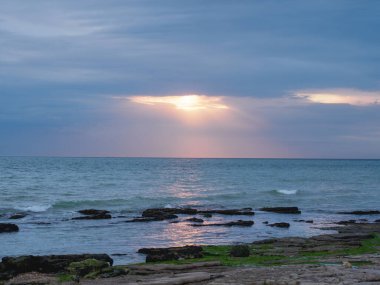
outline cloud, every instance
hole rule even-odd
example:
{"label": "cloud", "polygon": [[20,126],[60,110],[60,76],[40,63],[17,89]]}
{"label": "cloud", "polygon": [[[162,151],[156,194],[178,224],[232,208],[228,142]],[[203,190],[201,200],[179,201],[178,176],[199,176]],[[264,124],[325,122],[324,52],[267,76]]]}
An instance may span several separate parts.
{"label": "cloud", "polygon": [[[156,156],[195,155],[266,156],[327,157],[336,154],[342,157],[367,156],[380,156],[378,91],[380,87],[379,44],[378,32],[380,4],[374,0],[359,4],[355,1],[310,1],[296,0],[288,2],[243,0],[239,1],[222,0],[214,1],[141,0],[137,1],[110,0],[106,2],[101,0],[33,1],[12,0],[0,2],[0,154],[131,155],[152,155]],[[174,94],[204,94],[200,97],[189,97],[190,103],[183,104]],[[192,147],[201,142],[206,151]],[[122,94],[123,100],[113,99],[118,94]],[[182,111],[196,109],[191,113]]]}
{"label": "cloud", "polygon": [[161,104],[174,106],[177,110],[192,111],[206,110],[221,109],[228,109],[228,106],[223,103],[221,97],[200,95],[191,94],[193,95],[171,96],[133,96],[127,97],[131,102],[148,105],[159,105]]}
{"label": "cloud", "polygon": [[327,90],[305,91],[297,92],[295,95],[296,98],[300,98],[305,99],[311,103],[330,104],[344,104],[356,106],[361,106],[380,105],[380,92],[372,91],[374,92],[356,90],[348,89],[337,89],[335,90]]}

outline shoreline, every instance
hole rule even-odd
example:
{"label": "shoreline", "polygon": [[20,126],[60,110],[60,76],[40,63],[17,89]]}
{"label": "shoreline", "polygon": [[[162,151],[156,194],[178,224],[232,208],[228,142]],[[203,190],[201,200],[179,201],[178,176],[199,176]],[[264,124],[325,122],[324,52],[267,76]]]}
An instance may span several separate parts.
{"label": "shoreline", "polygon": [[[114,266],[110,268],[126,270],[119,276],[92,279],[80,277],[70,281],[65,281],[62,274],[27,273],[21,274],[3,284],[66,284],[96,284],[100,285],[113,284],[186,284],[190,282],[194,284],[330,284],[334,283],[345,284],[356,284],[360,282],[370,282],[370,284],[378,284],[372,282],[380,282],[380,223],[352,223],[327,229],[336,231],[337,233],[319,235],[307,238],[297,237],[268,239],[247,244],[250,248],[250,255],[245,257],[228,257],[229,251],[233,246],[209,246],[201,247],[204,253],[201,258],[195,258],[157,262],[134,265]],[[214,252],[210,251],[214,247]]]}

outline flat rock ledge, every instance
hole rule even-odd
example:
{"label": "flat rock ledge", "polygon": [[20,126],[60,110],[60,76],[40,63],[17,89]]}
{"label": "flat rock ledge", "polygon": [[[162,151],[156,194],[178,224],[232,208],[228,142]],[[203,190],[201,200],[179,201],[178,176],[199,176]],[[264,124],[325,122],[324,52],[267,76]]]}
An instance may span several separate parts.
{"label": "flat rock ledge", "polygon": [[138,250],[138,253],[146,254],[146,262],[166,261],[170,260],[189,259],[195,258],[199,258],[203,257],[203,250],[201,246],[194,246],[190,245],[190,246],[179,247],[159,248],[143,248]]}
{"label": "flat rock ledge", "polygon": [[[250,216],[254,215],[252,208],[234,209],[224,209],[204,210],[200,210],[193,208],[151,208],[143,211],[141,217],[139,217],[125,221],[126,223],[135,222],[145,222],[160,221],[176,219],[178,218],[178,215],[194,215],[198,214],[206,217],[210,217],[214,214],[225,215],[245,215]],[[199,218],[197,222],[201,222]]]}
{"label": "flat rock ledge", "polygon": [[261,211],[277,213],[284,214],[301,214],[301,212],[298,207],[264,207],[259,209]]}
{"label": "flat rock ledge", "polygon": [[38,256],[28,255],[30,256],[8,257],[4,257],[0,263],[0,280],[4,279],[8,279],[23,273],[31,272],[50,273],[57,273],[62,272],[73,262],[78,262],[83,261],[89,259],[93,259],[106,262],[112,265],[114,260],[106,254],[74,254],[72,255],[58,255]]}

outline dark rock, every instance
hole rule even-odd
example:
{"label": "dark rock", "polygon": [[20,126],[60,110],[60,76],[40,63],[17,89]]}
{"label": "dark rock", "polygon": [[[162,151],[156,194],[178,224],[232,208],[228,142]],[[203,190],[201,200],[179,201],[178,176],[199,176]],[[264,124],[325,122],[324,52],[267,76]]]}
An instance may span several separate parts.
{"label": "dark rock", "polygon": [[113,264],[113,260],[108,255],[104,254],[79,254],[75,255],[60,255],[38,256],[34,256],[4,257],[0,265],[0,273],[9,277],[12,277],[22,273],[32,272],[49,273],[55,273],[64,272],[69,265],[73,262],[78,262],[83,261],[89,259],[93,259],[107,262],[111,265]]}
{"label": "dark rock", "polygon": [[4,233],[17,232],[19,231],[19,227],[17,225],[9,223],[0,223],[0,233]]}
{"label": "dark rock", "polygon": [[263,224],[269,224],[269,222],[268,221],[264,221]]}
{"label": "dark rock", "polygon": [[129,222],[137,222],[156,221],[160,221],[178,218],[177,214],[188,214],[188,215],[197,213],[197,209],[187,208],[151,208],[153,209],[148,209],[142,212],[142,218],[139,218],[128,221]]}
{"label": "dark rock", "polygon": [[380,223],[380,219],[378,219],[373,222],[377,223]]}
{"label": "dark rock", "polygon": [[356,223],[356,220],[347,220],[345,221],[340,221],[336,222],[336,224],[341,225],[345,225],[352,224]]}
{"label": "dark rock", "polygon": [[302,220],[293,220],[296,222],[312,223],[314,223],[314,221],[312,220],[306,220],[300,219]]}
{"label": "dark rock", "polygon": [[237,220],[239,221],[235,221],[224,223],[200,224],[192,224],[191,226],[197,227],[204,226],[223,226],[230,227],[234,226],[249,227],[253,225],[254,223],[254,221],[249,221]]}
{"label": "dark rock", "polygon": [[250,254],[250,247],[247,245],[235,245],[237,246],[233,246],[230,251],[230,256],[235,257],[248,257]]}
{"label": "dark rock", "polygon": [[16,213],[12,215],[8,218],[11,219],[20,219],[25,217],[29,214],[25,213]]}
{"label": "dark rock", "polygon": [[201,215],[206,218],[211,218],[212,216],[212,214],[210,213],[202,213]]}
{"label": "dark rock", "polygon": [[186,221],[193,222],[202,223],[205,221],[203,219],[199,219],[199,218],[194,217],[192,218],[186,219]]}
{"label": "dark rock", "polygon": [[190,208],[151,208],[153,209],[148,209],[144,211],[143,210],[142,217],[158,217],[168,215],[184,214],[188,215],[192,215],[197,213],[198,212],[196,209]]}
{"label": "dark rock", "polygon": [[247,215],[251,216],[255,214],[254,213],[251,208],[246,208],[242,209],[229,209],[211,210],[202,210],[198,211],[198,213],[203,214],[212,214],[231,215]]}
{"label": "dark rock", "polygon": [[88,209],[83,209],[85,210],[79,210],[78,212],[84,215],[99,215],[108,214],[111,212],[107,210]]}
{"label": "dark rock", "polygon": [[94,215],[88,215],[79,217],[75,217],[71,219],[73,220],[93,220],[106,219],[110,219],[113,217],[109,214],[104,213],[100,214]]}
{"label": "dark rock", "polygon": [[380,211],[378,210],[366,210],[364,211],[355,211],[343,212],[339,212],[339,214],[343,214],[360,215],[375,215],[380,214]]}
{"label": "dark rock", "polygon": [[126,222],[128,223],[133,222],[145,222],[162,221],[167,220],[174,219],[178,218],[178,216],[173,214],[165,214],[155,217],[140,217],[125,221]]}
{"label": "dark rock", "polygon": [[269,224],[268,226],[274,227],[285,228],[289,228],[290,226],[290,224],[285,222],[281,222],[277,223]]}
{"label": "dark rock", "polygon": [[138,253],[147,254],[146,262],[165,261],[170,260],[187,259],[194,258],[199,258],[203,257],[202,251],[203,251],[202,247],[198,246],[185,246],[184,247],[180,247],[158,248],[143,248],[138,250]]}
{"label": "dark rock", "polygon": [[300,214],[301,212],[298,207],[265,207],[258,210],[262,211],[271,212],[285,214]]}

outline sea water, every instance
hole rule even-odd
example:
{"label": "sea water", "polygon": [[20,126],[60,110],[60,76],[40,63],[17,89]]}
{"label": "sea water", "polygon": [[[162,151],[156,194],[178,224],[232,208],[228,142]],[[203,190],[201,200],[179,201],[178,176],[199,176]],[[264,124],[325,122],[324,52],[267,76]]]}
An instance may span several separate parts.
{"label": "sea water", "polygon": [[[294,236],[308,236],[323,233],[320,228],[336,221],[359,217],[337,214],[342,211],[380,209],[380,160],[236,159],[186,159],[164,158],[66,158],[44,157],[0,157],[0,223],[13,222],[21,228],[18,233],[0,234],[0,257],[29,254],[100,253],[110,254],[117,264],[143,261],[144,257],[135,252],[142,247],[179,246],[189,244],[227,244],[253,241],[271,237]],[[227,216],[215,215],[211,218],[205,218],[205,223],[215,223],[242,219],[255,221],[254,226],[248,228],[230,227],[194,227],[184,220],[192,216],[180,216],[179,222],[173,224],[169,221],[136,223],[125,223],[129,219],[139,216],[143,210],[151,207],[194,207],[202,209],[223,209],[252,207],[256,212],[255,216]],[[79,215],[78,210],[89,208],[110,210],[113,218],[109,220],[71,220]],[[302,215],[287,215],[262,212],[256,210],[266,206],[298,206],[302,211]],[[288,222],[292,225],[287,229],[268,227],[265,222]],[[19,212],[29,213],[24,219],[9,220],[9,216]],[[362,216],[370,221],[377,220],[380,216]],[[314,220],[313,224],[297,222],[297,220]]]}

